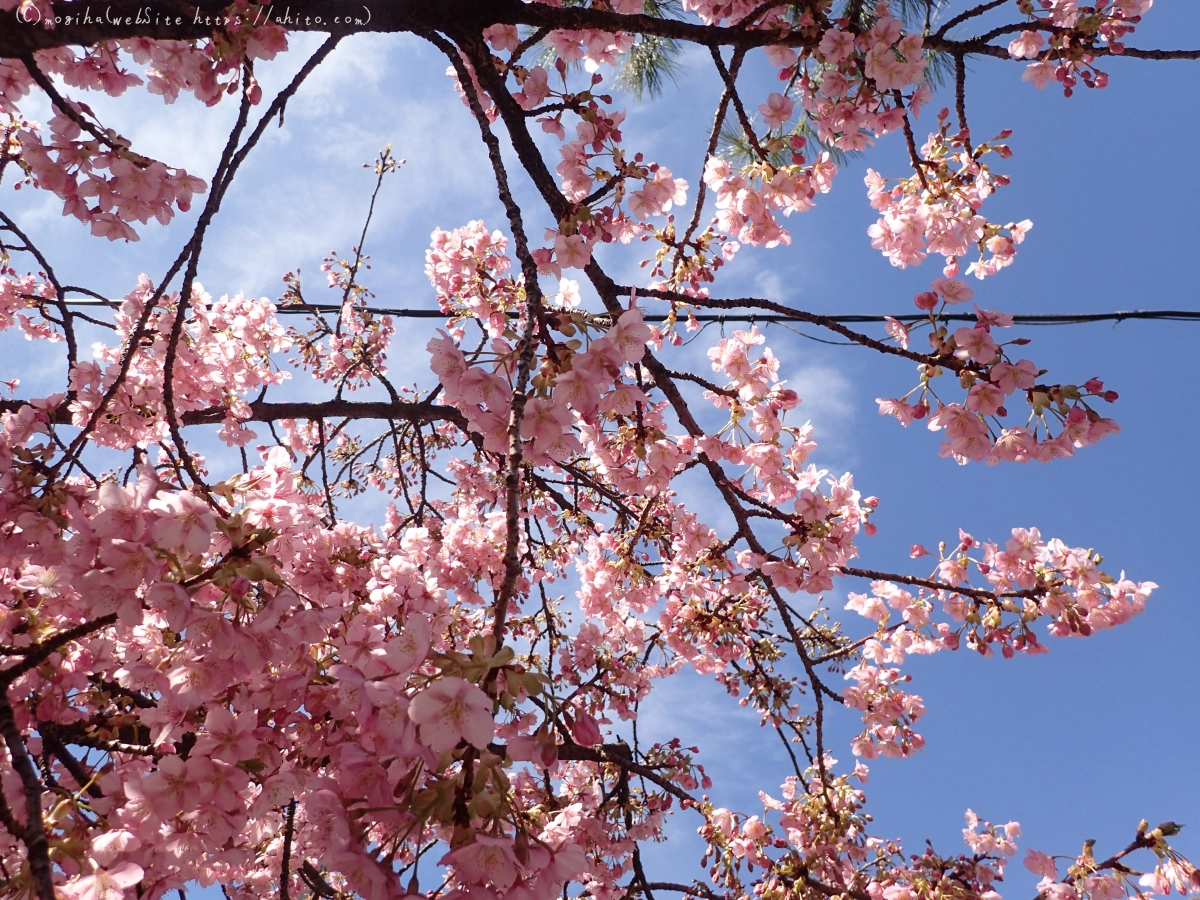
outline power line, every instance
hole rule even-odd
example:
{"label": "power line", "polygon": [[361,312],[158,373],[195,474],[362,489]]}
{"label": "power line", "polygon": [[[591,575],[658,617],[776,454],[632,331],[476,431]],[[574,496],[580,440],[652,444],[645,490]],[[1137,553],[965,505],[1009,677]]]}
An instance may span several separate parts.
{"label": "power line", "polygon": [[[1118,323],[1129,320],[1142,320],[1200,322],[1200,311],[1186,310],[1119,310],[1110,312],[1088,313],[1052,313],[1010,314],[1014,324],[1051,326],[1103,322]],[[738,312],[734,313],[697,313],[692,317],[698,322],[797,323],[812,324],[811,319],[770,313],[764,314]],[[887,316],[880,314],[830,314],[821,317],[841,324],[880,323],[890,318],[903,322],[927,321],[928,315],[903,313]],[[356,310],[398,318],[421,319],[445,319],[449,314],[437,309],[368,307],[356,306]],[[279,307],[276,311],[276,315],[306,315],[314,312],[339,313],[343,307],[339,304],[306,304],[302,306]],[[67,300],[65,305],[75,307],[100,307],[115,308],[122,301],[80,300]],[[972,313],[943,313],[937,317],[943,321],[976,322],[978,317]],[[516,311],[509,311],[508,316],[517,317]]]}

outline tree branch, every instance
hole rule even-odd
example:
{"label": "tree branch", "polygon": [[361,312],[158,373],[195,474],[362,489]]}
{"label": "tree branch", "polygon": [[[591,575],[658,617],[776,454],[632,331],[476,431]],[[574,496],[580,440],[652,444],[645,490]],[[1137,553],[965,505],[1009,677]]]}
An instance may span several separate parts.
{"label": "tree branch", "polygon": [[[389,419],[424,424],[440,421],[450,422],[465,432],[469,429],[466,417],[456,408],[425,401],[414,402],[360,401],[335,399],[326,401],[296,401],[278,402],[256,401],[250,403],[251,417],[240,421],[269,422],[284,419],[318,420],[325,418],[364,419]],[[180,416],[181,424],[187,426],[220,424],[230,413],[225,407],[212,407],[185,412]],[[63,403],[47,412],[51,424],[72,425],[72,414],[67,404]],[[0,412],[16,412],[32,403],[28,400],[0,400]]]}
{"label": "tree branch", "polygon": [[39,666],[53,654],[72,641],[91,634],[115,623],[117,619],[117,613],[111,613],[60,632],[47,639],[29,648],[23,659],[18,663],[0,671],[0,691],[5,690],[23,675]]}
{"label": "tree branch", "polygon": [[25,796],[26,823],[22,833],[14,836],[21,838],[25,844],[30,870],[39,900],[55,900],[48,840],[45,830],[41,805],[41,796],[44,789],[27,749],[22,733],[16,724],[14,713],[7,691],[9,682],[5,682],[0,689],[0,732],[8,748],[12,766],[23,784]]}

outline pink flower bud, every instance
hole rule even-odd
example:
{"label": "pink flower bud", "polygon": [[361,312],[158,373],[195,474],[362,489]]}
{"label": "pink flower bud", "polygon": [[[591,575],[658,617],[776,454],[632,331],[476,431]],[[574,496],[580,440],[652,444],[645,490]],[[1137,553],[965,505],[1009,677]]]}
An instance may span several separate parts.
{"label": "pink flower bud", "polygon": [[602,735],[598,724],[592,716],[584,711],[576,714],[572,732],[574,739],[578,744],[586,746],[593,746],[602,742]]}

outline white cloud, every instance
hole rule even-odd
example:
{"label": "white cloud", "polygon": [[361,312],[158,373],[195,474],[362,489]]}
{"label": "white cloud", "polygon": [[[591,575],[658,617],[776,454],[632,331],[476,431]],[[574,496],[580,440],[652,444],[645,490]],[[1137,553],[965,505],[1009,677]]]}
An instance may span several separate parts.
{"label": "white cloud", "polygon": [[775,302],[786,302],[792,297],[792,292],[785,287],[784,281],[779,272],[769,268],[761,268],[754,277],[754,282],[758,295],[766,298]]}
{"label": "white cloud", "polygon": [[[814,439],[820,444],[819,455],[826,459],[833,453],[844,462],[849,462],[853,433],[853,425],[856,410],[852,399],[854,386],[841,369],[826,365],[810,365],[791,370],[781,370],[781,377],[802,399],[801,405],[789,415],[788,424],[798,424],[806,419],[811,421],[815,429]],[[794,358],[793,353],[788,352],[786,358]]]}

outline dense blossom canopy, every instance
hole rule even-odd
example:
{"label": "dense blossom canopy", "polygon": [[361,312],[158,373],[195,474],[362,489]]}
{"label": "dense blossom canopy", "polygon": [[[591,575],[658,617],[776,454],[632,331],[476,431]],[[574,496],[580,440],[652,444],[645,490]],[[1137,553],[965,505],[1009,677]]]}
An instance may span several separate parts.
{"label": "dense blossom canopy", "polygon": [[[1033,223],[991,221],[986,200],[1006,183],[1007,131],[985,139],[967,127],[966,61],[975,54],[1018,60],[1034,88],[1104,88],[1107,57],[1198,57],[1126,46],[1153,0],[993,0],[974,5],[915,0],[589,0],[396,0],[369,16],[343,2],[293,4],[285,22],[252,3],[114,4],[97,20],[82,0],[0,0],[0,179],[54,195],[93,237],[128,241],[199,206],[193,231],[164,277],[143,276],[101,319],[72,301],[95,292],[64,284],[16,219],[0,212],[0,327],[65,346],[63,393],[4,400],[0,436],[0,895],[48,900],[154,900],[191,884],[221,885],[229,898],[290,896],[542,900],[579,894],[609,900],[674,890],[710,900],[845,898],[849,900],[993,900],[1021,829],[968,816],[965,851],[910,852],[874,830],[863,810],[869,760],[920,751],[923,702],[903,668],[908,656],[966,650],[1012,657],[1123,624],[1142,610],[1155,585],[1104,572],[1099,555],[1021,526],[995,544],[961,532],[933,552],[913,546],[914,574],[877,572],[855,564],[879,500],[809,461],[817,442],[758,327],[735,328],[707,346],[708,371],[688,371],[680,350],[702,314],[757,311],[793,316],[918,369],[909,393],[879,399],[879,413],[941,433],[945,464],[1056,463],[1119,430],[1107,412],[1117,396],[1099,380],[1051,383],[1005,313],[973,305],[973,285],[1012,264]],[[482,136],[507,222],[446,223],[432,234],[426,269],[443,317],[424,345],[430,377],[408,389],[387,377],[397,322],[370,309],[362,247],[325,265],[331,304],[289,272],[279,299],[208,294],[196,280],[205,235],[243,161],[336,44],[366,30],[408,32],[442,50],[463,108]],[[877,216],[864,237],[896,267],[933,267],[913,314],[868,334],[769,299],[722,299],[717,284],[728,260],[790,243],[787,221],[836,185],[841,161],[887,137],[908,147],[909,173],[867,172],[866,191]],[[619,740],[656,684],[688,668],[715,679],[784,740],[795,772],[739,811],[714,807],[694,747]],[[706,49],[725,87],[695,172],[674,172],[626,144],[618,79],[641,89],[681,43]],[[1027,848],[1023,861],[1050,900],[1099,900],[1200,890],[1196,869],[1169,846],[1177,825],[1140,823],[1127,847],[1062,857]],[[215,172],[206,177],[146,156],[101,121],[83,97],[147,90],[169,103],[238,104],[238,117]],[[693,821],[710,867],[691,885],[656,881],[640,854],[672,815]],[[298,28],[330,35],[284,91],[269,101],[256,79]],[[645,246],[647,281],[620,285],[602,266],[609,244]],[[379,528],[340,517],[337,502],[369,489],[390,501]],[[224,472],[185,438],[206,425],[241,456],[242,467]],[[830,624],[819,600],[844,578],[863,627]],[[778,71],[777,89],[752,97],[737,80],[752,57]],[[826,719],[862,719],[843,763],[826,743]],[[704,479],[722,514],[688,502],[683,476]],[[519,208],[510,186],[519,174],[541,195],[539,209]],[[287,380],[312,379],[308,400],[274,400]],[[398,162],[385,150],[375,164],[379,187]],[[284,309],[309,312],[306,330],[283,325]],[[53,110],[45,123],[26,117],[33,99]]]}

